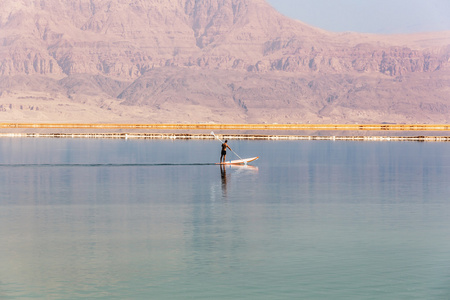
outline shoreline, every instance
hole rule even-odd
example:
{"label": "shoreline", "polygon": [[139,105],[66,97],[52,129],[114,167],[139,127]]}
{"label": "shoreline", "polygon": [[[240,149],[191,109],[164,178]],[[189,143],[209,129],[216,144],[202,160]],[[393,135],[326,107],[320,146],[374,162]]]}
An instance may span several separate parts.
{"label": "shoreline", "polygon": [[[82,123],[0,123],[0,137],[57,138],[76,138],[131,139],[194,139],[203,140],[214,139],[210,132],[216,129],[216,135],[223,139],[240,140],[328,140],[338,141],[405,141],[428,142],[450,142],[450,134],[446,133],[450,130],[450,125],[446,124],[222,124],[210,123],[172,124],[168,123],[152,124]],[[234,131],[230,133],[224,131]]]}
{"label": "shoreline", "polygon": [[16,129],[21,128],[57,128],[66,129],[70,128],[85,129],[146,129],[169,130],[260,130],[299,130],[303,131],[308,130],[330,130],[353,131],[368,131],[372,130],[377,131],[450,131],[450,124],[274,124],[218,124],[214,123],[184,124],[173,124],[169,123],[151,124],[128,124],[106,123],[0,123],[0,128]]}
{"label": "shoreline", "polygon": [[[222,139],[239,140],[295,140],[299,141],[312,140],[352,141],[403,141],[426,142],[450,142],[450,136],[426,136],[422,135],[418,136],[365,136],[361,135],[355,136],[330,136],[308,135],[274,135],[252,134],[215,134]],[[187,140],[191,139],[206,140],[212,140],[216,138],[210,134],[169,133],[0,133],[0,138],[63,138],[112,139],[158,139]]]}

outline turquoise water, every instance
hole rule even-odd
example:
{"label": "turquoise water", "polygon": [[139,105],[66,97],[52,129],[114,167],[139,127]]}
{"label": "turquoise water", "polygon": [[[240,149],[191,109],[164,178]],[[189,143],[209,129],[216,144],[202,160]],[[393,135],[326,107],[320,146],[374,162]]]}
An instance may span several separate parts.
{"label": "turquoise water", "polygon": [[230,146],[242,157],[261,156],[251,167],[222,167],[212,164],[220,158],[220,142],[210,141],[48,139],[4,139],[0,140],[0,299],[450,299],[450,143],[295,141],[230,141]]}

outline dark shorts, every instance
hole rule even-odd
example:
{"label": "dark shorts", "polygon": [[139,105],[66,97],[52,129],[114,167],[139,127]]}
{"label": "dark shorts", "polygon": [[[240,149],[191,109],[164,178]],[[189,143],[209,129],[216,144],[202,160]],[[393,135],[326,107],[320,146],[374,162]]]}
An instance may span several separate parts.
{"label": "dark shorts", "polygon": [[226,155],[226,150],[222,150],[221,153],[221,155]]}

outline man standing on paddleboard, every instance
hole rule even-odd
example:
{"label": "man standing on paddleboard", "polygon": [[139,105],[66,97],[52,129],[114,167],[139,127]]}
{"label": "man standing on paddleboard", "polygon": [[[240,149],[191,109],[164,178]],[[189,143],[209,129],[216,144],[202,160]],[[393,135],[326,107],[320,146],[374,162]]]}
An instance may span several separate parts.
{"label": "man standing on paddleboard", "polygon": [[227,148],[231,150],[232,152],[232,150],[227,144],[227,140],[225,140],[225,141],[222,145],[221,155],[220,159],[220,163],[224,163],[226,159],[226,150]]}

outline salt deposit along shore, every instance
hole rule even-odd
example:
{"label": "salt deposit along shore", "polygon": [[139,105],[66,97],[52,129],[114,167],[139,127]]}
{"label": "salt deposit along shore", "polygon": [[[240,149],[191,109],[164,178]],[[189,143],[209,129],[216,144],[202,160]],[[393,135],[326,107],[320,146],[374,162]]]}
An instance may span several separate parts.
{"label": "salt deposit along shore", "polygon": [[146,124],[128,124],[106,123],[0,123],[0,128],[58,128],[62,129],[66,128],[102,129],[155,129],[159,130],[166,129],[175,130],[179,129],[192,130],[200,130],[204,129],[219,130],[348,130],[352,131],[365,130],[396,131],[450,131],[450,124],[276,124],[227,124],[205,123],[194,123],[190,124],[178,123],[174,124],[168,123]]}
{"label": "salt deposit along shore", "polygon": [[[430,142],[450,142],[450,136],[312,136],[290,135],[257,135],[235,134],[217,134],[221,139],[240,140],[309,140],[362,141],[407,141]],[[215,139],[211,134],[190,134],[168,133],[82,133],[0,133],[0,137],[9,137],[48,138],[96,138],[119,139],[200,139],[198,140]]]}
{"label": "salt deposit along shore", "polygon": [[256,140],[329,140],[370,141],[408,141],[431,142],[449,142],[450,138],[447,134],[450,129],[450,125],[433,125],[427,124],[423,125],[391,124],[260,124],[105,124],[99,123],[95,124],[43,123],[36,124],[28,123],[0,123],[0,137],[59,138],[96,138],[119,139],[198,139],[202,140],[215,139],[210,130],[217,130],[217,135],[221,138],[227,139]]}

